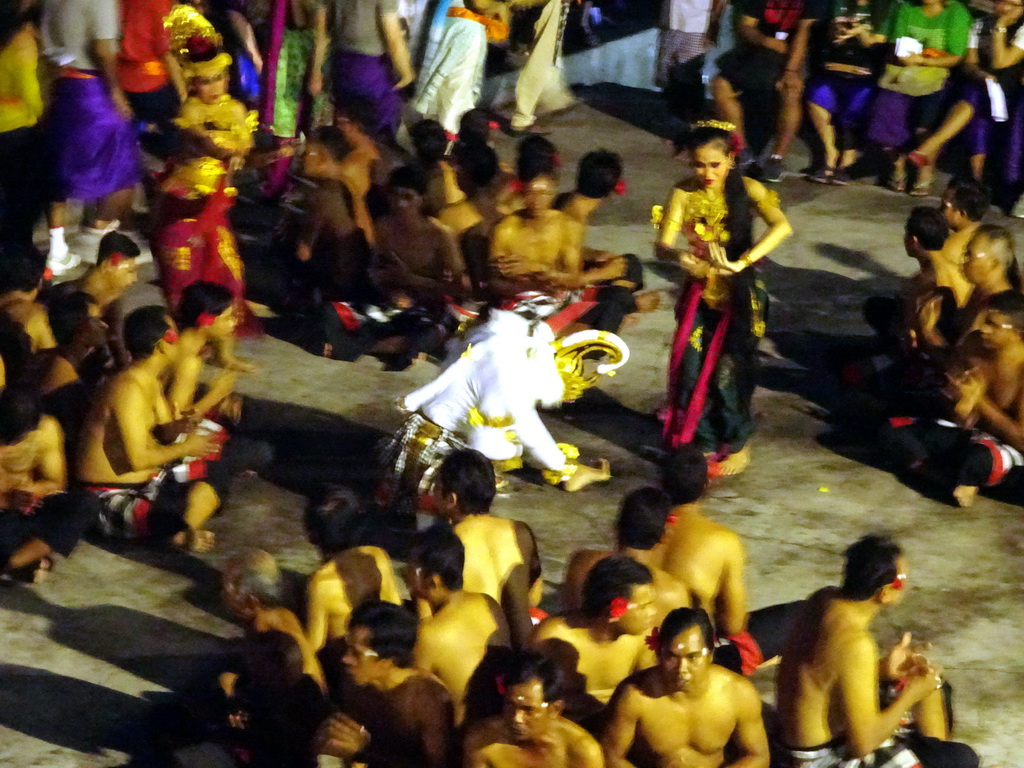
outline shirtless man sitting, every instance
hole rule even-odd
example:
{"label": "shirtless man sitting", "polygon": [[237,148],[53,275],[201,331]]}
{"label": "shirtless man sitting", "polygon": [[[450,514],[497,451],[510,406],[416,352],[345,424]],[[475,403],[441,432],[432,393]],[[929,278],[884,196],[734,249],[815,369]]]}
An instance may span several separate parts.
{"label": "shirtless man sitting", "polygon": [[944,262],[955,265],[962,264],[967,245],[989,209],[991,200],[989,191],[983,184],[972,179],[953,179],[942,195],[940,207],[950,227],[951,232],[939,256]]}
{"label": "shirtless man sitting", "polygon": [[1010,290],[994,295],[988,302],[971,331],[956,348],[949,370],[950,421],[894,417],[883,430],[883,445],[898,470],[913,472],[950,491],[956,503],[965,507],[972,504],[980,487],[1018,482],[1024,473],[1024,294]]}
{"label": "shirtless man sitting", "polygon": [[202,527],[220,504],[219,492],[205,479],[182,483],[165,466],[193,457],[214,456],[218,443],[215,434],[197,430],[189,419],[176,419],[164,394],[162,378],[174,357],[173,347],[177,340],[177,330],[163,307],[151,306],[135,310],[125,320],[125,342],[134,362],[102,387],[83,425],[75,477],[102,501],[100,527],[108,534],[129,538],[148,537],[170,539],[177,545],[205,551],[213,546],[213,534]]}
{"label": "shirtless man sitting", "polygon": [[66,470],[62,430],[55,418],[42,414],[36,395],[8,386],[0,395],[0,581],[8,581],[17,576],[33,581],[41,580],[52,567],[55,552],[67,558],[98,515],[98,505],[87,493],[66,493]]}
{"label": "shirtless man sitting", "polygon": [[80,278],[53,287],[47,292],[46,301],[52,303],[51,296],[58,297],[81,290],[91,296],[97,308],[99,317],[106,323],[108,335],[106,354],[98,361],[119,370],[126,368],[131,359],[124,347],[123,334],[124,311],[121,300],[129,287],[138,281],[138,262],[141,252],[139,246],[128,236],[120,232],[109,232],[100,240],[95,264]]}
{"label": "shirtless man sitting", "polygon": [[679,580],[661,569],[662,543],[666,538],[666,532],[671,530],[670,517],[671,502],[665,492],[655,488],[643,488],[632,492],[623,499],[616,524],[617,548],[615,553],[597,550],[579,550],[571,556],[563,585],[562,606],[564,610],[579,610],[582,604],[583,585],[588,574],[596,563],[614,554],[626,556],[648,567],[652,573],[656,608],[654,623],[659,624],[674,608],[690,606],[690,593]]}
{"label": "shirtless man sitting", "polygon": [[[447,524],[440,522],[416,536],[409,558],[407,577],[410,593],[416,601],[421,619],[415,651],[415,667],[442,680],[451,695],[455,708],[455,723],[461,724],[472,706],[481,706],[480,698],[490,692],[502,654],[500,650],[510,648],[508,625],[499,605],[491,596],[462,589],[465,549],[460,539]],[[478,719],[478,713],[472,711],[472,719]]]}
{"label": "shirtless man sitting", "polygon": [[263,550],[251,550],[230,559],[225,566],[222,575],[222,594],[225,605],[231,612],[245,623],[247,631],[254,632],[280,631],[291,637],[298,645],[301,652],[303,672],[311,677],[322,689],[326,689],[325,677],[314,649],[306,637],[301,624],[293,612],[285,606],[286,586],[280,570],[273,556]]}
{"label": "shirtless man sitting", "polygon": [[[617,255],[609,252],[583,247],[581,253],[586,283],[598,286],[595,299],[599,304],[581,318],[580,322],[592,328],[617,332],[624,319],[633,313],[654,311],[660,301],[660,295],[656,292],[637,294],[643,287],[643,266],[635,254]],[[626,191],[622,160],[618,154],[605,150],[595,150],[584,155],[579,162],[575,190],[557,197],[553,206],[569,215],[581,228],[581,243],[585,240],[586,229],[591,217],[612,194],[622,195]]]}
{"label": "shirtless man sitting", "polygon": [[699,608],[681,608],[671,612],[653,636],[657,660],[656,665],[636,673],[621,683],[610,702],[601,741],[609,768],[673,768],[680,765],[695,768],[720,768],[725,765],[746,768],[768,768],[769,748],[761,713],[761,703],[754,685],[741,676],[712,663],[714,644],[713,628],[706,612]]}
{"label": "shirtless man sitting", "polygon": [[353,612],[341,657],[324,658],[331,695],[341,710],[340,725],[356,723],[362,737],[350,745],[355,749],[346,754],[336,749],[333,754],[351,762],[400,768],[450,768],[453,752],[454,710],[451,698],[441,681],[412,667],[417,634],[417,618],[402,607],[378,601],[371,601],[363,604]]}
{"label": "shirtless man sitting", "polygon": [[655,600],[651,570],[636,561],[620,555],[603,559],[592,568],[584,582],[582,609],[546,618],[537,626],[533,640],[534,647],[559,665],[566,680],[566,716],[577,722],[586,721],[598,714],[622,680],[652,663],[653,657],[644,640],[654,626]]}
{"label": "shirtless man sitting", "polygon": [[492,294],[499,298],[511,299],[522,293],[535,291],[552,294],[583,287],[585,283],[581,254],[582,236],[581,228],[569,215],[552,207],[557,191],[557,181],[553,172],[549,171],[550,157],[528,154],[520,157],[517,168],[518,184],[522,186],[523,208],[502,219],[495,228],[491,245],[489,287]]}
{"label": "shirtless man sitting", "polygon": [[[913,652],[908,635],[883,661],[869,627],[877,614],[902,600],[908,576],[908,564],[899,546],[882,536],[866,536],[847,549],[842,586],[822,589],[807,599],[785,642],[776,681],[777,707],[787,765],[791,768],[834,768],[853,760],[878,766],[920,764],[926,768],[978,768],[978,755],[968,746],[922,734],[927,728],[901,730],[901,723],[908,712],[942,711],[942,675],[919,653]],[[880,705],[880,677],[888,684],[894,695]]]}
{"label": "shirtless man sitting", "polygon": [[559,668],[548,658],[532,652],[523,652],[514,659],[509,672],[501,678],[505,701],[505,714],[482,721],[468,730],[464,742],[464,768],[603,768],[604,762],[599,744],[583,728],[562,716],[562,678]]}
{"label": "shirtless man sitting", "polygon": [[319,650],[331,641],[339,641],[347,634],[349,620],[353,611],[366,601],[379,600],[398,605],[403,604],[391,560],[383,549],[373,546],[350,546],[351,535],[348,525],[353,514],[358,513],[358,501],[354,494],[335,492],[322,504],[308,514],[306,525],[311,541],[320,551],[324,564],[310,576],[307,588],[306,632],[314,648]]}
{"label": "shirtless man sitting", "polygon": [[46,259],[32,247],[24,245],[5,246],[0,257],[0,310],[23,328],[29,339],[32,352],[53,348],[56,344],[49,323],[45,306],[37,301],[43,283]]}
{"label": "shirtless man sitting", "polygon": [[665,540],[661,567],[689,590],[692,606],[701,608],[713,617],[718,639],[715,661],[734,671],[752,674],[762,662],[778,655],[786,628],[798,603],[788,603],[766,607],[748,614],[744,575],[745,558],[742,542],[734,531],[702,515],[700,500],[708,488],[707,460],[696,446],[683,446],[668,457],[662,468],[662,484],[673,505],[671,513],[674,522]]}
{"label": "shirtless man sitting", "polygon": [[513,648],[524,648],[528,643],[533,627],[530,617],[530,582],[529,565],[536,557],[537,546],[533,531],[524,523],[493,516],[489,513],[496,493],[493,466],[481,453],[470,450],[458,450],[447,456],[436,472],[435,485],[439,516],[448,521],[464,546],[463,588],[468,591],[483,593],[498,602],[507,620]]}

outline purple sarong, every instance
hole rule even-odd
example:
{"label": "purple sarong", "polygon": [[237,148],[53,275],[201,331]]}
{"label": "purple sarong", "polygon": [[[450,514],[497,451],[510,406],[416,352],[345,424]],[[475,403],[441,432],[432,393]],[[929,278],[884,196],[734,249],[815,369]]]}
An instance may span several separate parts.
{"label": "purple sarong", "polygon": [[47,124],[49,141],[54,165],[55,192],[60,199],[95,200],[120,190],[133,187],[142,177],[141,157],[135,127],[117,112],[105,81],[91,72],[88,77],[64,76],[56,80]]}
{"label": "purple sarong", "polygon": [[830,72],[825,72],[813,78],[807,86],[807,101],[821,107],[831,114],[835,123],[849,129],[863,124],[865,115],[875,91],[875,84],[871,78],[859,77],[847,77]]}
{"label": "purple sarong", "polygon": [[1016,186],[1024,177],[1024,94],[1020,94],[1015,103],[1010,108],[1009,137],[1006,146],[1006,152],[1004,162],[1004,179],[1009,186]]}
{"label": "purple sarong", "polygon": [[348,100],[361,99],[368,103],[373,113],[373,124],[371,128],[376,137],[393,139],[399,126],[403,103],[400,93],[394,89],[395,79],[388,56],[373,56],[340,49],[333,56],[333,93],[335,105],[343,106]]}
{"label": "purple sarong", "polygon": [[[986,86],[976,81],[963,82],[959,96],[959,101],[967,102],[973,108],[974,113],[970,121],[964,129],[963,136],[970,155],[987,155],[992,134],[996,125],[991,116],[991,105]],[[1012,113],[1013,105],[1009,103],[1008,107]]]}
{"label": "purple sarong", "polygon": [[878,88],[878,93],[873,105],[867,135],[868,139],[888,149],[910,150],[917,138],[917,132],[934,130],[944,116],[944,108],[947,96],[947,85],[933,93],[922,96],[912,96],[883,88]]}

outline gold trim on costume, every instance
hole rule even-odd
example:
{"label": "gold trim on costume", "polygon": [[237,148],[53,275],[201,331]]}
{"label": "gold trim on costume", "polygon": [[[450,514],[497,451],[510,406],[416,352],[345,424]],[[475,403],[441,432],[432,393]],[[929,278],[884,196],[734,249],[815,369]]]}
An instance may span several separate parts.
{"label": "gold trim on costume", "polygon": [[586,330],[553,341],[555,362],[565,387],[564,401],[570,402],[578,398],[588,389],[596,385],[602,375],[612,376],[629,358],[629,349],[621,338],[609,331]]}
{"label": "gold trim on costume", "polygon": [[472,408],[469,413],[468,418],[469,423],[473,426],[478,427],[482,426],[501,429],[511,427],[514,423],[514,419],[510,416],[491,417],[483,415],[477,408]]}
{"label": "gold trim on costume", "polygon": [[565,467],[561,470],[554,470],[546,469],[542,471],[542,475],[547,482],[552,485],[558,485],[568,480],[578,471],[580,451],[575,446],[565,443],[558,443],[557,446],[562,452],[566,460]]}
{"label": "gold trim on costume", "polygon": [[704,120],[694,123],[693,128],[714,128],[732,133],[736,131],[736,126],[730,122],[718,120]]}

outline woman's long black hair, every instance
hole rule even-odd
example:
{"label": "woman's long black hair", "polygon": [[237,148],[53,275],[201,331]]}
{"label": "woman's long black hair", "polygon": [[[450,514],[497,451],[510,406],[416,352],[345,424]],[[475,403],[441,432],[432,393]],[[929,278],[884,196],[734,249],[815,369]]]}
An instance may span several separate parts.
{"label": "woman's long black hair", "polygon": [[[724,187],[724,193],[728,212],[725,223],[730,236],[725,248],[730,260],[738,260],[753,244],[751,200],[746,190],[742,173],[738,167],[734,167],[727,176]],[[685,151],[691,153],[708,144],[714,144],[735,158],[735,135],[723,128],[707,125],[699,125],[688,129],[673,141],[677,153]]]}

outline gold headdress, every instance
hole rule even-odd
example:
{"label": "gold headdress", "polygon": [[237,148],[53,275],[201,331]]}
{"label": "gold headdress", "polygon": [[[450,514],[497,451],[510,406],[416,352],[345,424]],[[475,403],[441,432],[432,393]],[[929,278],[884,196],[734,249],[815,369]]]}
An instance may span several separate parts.
{"label": "gold headdress", "polygon": [[211,77],[227,69],[232,61],[231,56],[220,49],[223,41],[221,36],[209,21],[192,6],[184,4],[176,4],[163,22],[169,33],[171,51],[179,61],[186,79],[197,77]]}
{"label": "gold headdress", "polygon": [[588,389],[596,385],[602,375],[612,376],[629,358],[629,349],[621,338],[609,331],[585,330],[555,340],[552,344],[555,350],[555,362],[565,386],[565,401],[570,402],[578,398]]}
{"label": "gold headdress", "polygon": [[733,133],[736,131],[736,126],[730,122],[718,120],[702,120],[693,124],[693,128],[713,128]]}

